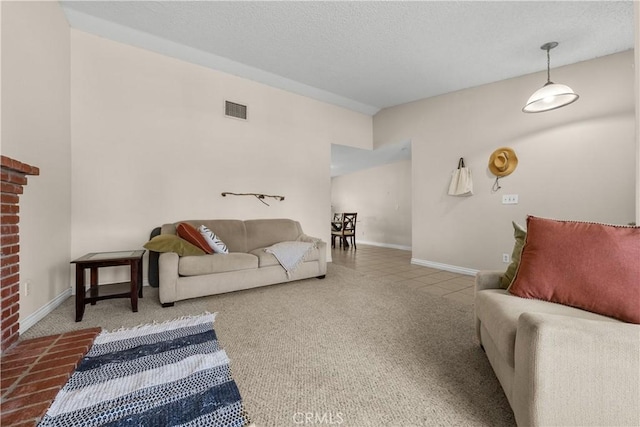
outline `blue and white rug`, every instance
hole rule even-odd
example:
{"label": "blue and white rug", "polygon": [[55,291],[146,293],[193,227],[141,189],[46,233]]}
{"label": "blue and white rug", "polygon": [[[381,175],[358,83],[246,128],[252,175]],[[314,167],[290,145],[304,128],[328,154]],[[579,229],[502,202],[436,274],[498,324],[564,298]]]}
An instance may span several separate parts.
{"label": "blue and white rug", "polygon": [[239,390],[231,376],[228,358],[224,350],[220,349],[213,326],[215,314],[208,314],[183,318],[159,324],[146,325],[110,332],[103,332],[97,336],[92,347],[80,363],[76,371],[58,394],[38,426],[226,426],[243,427],[251,424],[244,410]]}

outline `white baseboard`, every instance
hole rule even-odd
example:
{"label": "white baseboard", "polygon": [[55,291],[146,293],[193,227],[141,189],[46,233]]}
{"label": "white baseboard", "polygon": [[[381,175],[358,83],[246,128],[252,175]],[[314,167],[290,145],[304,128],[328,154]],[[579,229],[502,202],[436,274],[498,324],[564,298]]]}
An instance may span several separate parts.
{"label": "white baseboard", "polygon": [[49,314],[56,308],[62,304],[66,299],[72,295],[72,289],[68,288],[52,300],[30,315],[25,319],[20,321],[19,335],[21,335],[34,325],[39,321]]}
{"label": "white baseboard", "polygon": [[411,251],[413,247],[409,246],[391,244],[375,242],[359,240],[357,240],[355,244],[359,243],[373,246],[389,248],[397,249]]}
{"label": "white baseboard", "polygon": [[[75,295],[75,287],[70,287],[55,298],[22,321],[20,323],[19,333],[20,335],[27,331],[29,328],[49,314],[59,306],[69,297]],[[143,282],[143,287],[150,286],[148,280],[144,279]]]}
{"label": "white baseboard", "polygon": [[411,260],[411,264],[415,264],[418,265],[437,269],[466,275],[475,276],[479,270],[463,267],[446,264],[430,261],[413,258]]}

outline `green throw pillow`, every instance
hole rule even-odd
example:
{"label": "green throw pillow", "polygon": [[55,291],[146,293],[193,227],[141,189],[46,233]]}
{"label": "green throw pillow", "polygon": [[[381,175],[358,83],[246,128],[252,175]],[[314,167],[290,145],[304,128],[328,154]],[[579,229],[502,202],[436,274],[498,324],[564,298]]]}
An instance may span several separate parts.
{"label": "green throw pillow", "polygon": [[522,251],[526,238],[526,229],[514,222],[512,222],[514,229],[515,244],[513,250],[511,257],[512,262],[511,263],[504,274],[501,278],[501,286],[503,289],[507,289],[513,280],[519,265]]}
{"label": "green throw pillow", "polygon": [[181,256],[188,256],[203,255],[206,253],[201,249],[176,235],[168,234],[162,234],[152,238],[152,239],[143,246],[150,251],[161,252],[174,252]]}

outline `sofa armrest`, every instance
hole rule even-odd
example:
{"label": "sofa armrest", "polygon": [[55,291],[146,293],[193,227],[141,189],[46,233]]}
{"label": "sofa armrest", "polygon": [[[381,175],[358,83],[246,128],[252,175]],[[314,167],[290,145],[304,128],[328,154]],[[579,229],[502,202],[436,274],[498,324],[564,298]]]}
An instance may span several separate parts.
{"label": "sofa armrest", "polygon": [[[475,285],[474,300],[479,291],[490,289],[501,289],[501,276],[505,273],[502,271],[484,270],[476,273],[475,280]],[[474,303],[475,330],[479,343],[482,343],[480,328],[480,321],[476,313],[476,306]]]}
{"label": "sofa armrest", "polygon": [[302,234],[298,236],[297,241],[303,242],[314,243],[322,242],[323,241],[319,238],[313,237],[302,233]]}
{"label": "sofa armrest", "polygon": [[327,246],[326,242],[320,240],[317,242],[317,246],[319,253],[319,258],[318,262],[319,266],[318,276],[322,276],[326,275],[327,271]]}
{"label": "sofa armrest", "polygon": [[173,252],[160,253],[158,262],[159,268],[159,299],[162,304],[167,304],[175,302],[177,297],[177,285],[178,273],[179,255]]}
{"label": "sofa armrest", "polygon": [[475,281],[475,288],[476,292],[481,290],[490,289],[501,289],[501,278],[505,271],[484,270],[486,271],[480,271],[476,274]]}
{"label": "sofa armrest", "polygon": [[319,258],[318,262],[319,268],[318,273],[318,277],[326,275],[327,267],[326,254],[327,250],[326,242],[322,241],[322,239],[314,237],[302,233],[297,237],[297,241],[310,243],[314,243],[319,252]]}
{"label": "sofa armrest", "polygon": [[640,425],[640,325],[626,323],[591,320],[565,316],[539,313],[524,313],[519,317],[515,348],[515,374],[512,395],[512,404],[518,425]]}

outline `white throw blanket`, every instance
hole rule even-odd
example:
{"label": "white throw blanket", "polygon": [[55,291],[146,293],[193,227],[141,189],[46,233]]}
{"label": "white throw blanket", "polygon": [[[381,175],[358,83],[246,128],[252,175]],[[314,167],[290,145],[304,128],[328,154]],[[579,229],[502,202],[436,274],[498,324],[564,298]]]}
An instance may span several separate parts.
{"label": "white throw blanket", "polygon": [[281,242],[264,249],[265,252],[273,254],[286,271],[288,278],[291,274],[305,258],[309,253],[315,247],[315,243],[295,241],[289,241],[285,242]]}

